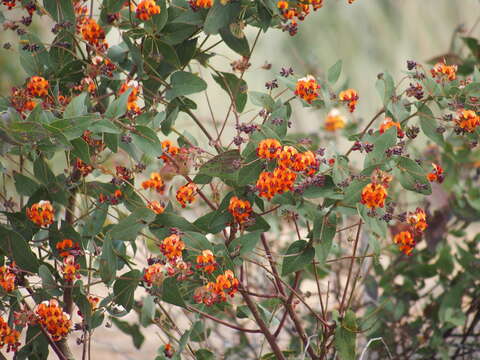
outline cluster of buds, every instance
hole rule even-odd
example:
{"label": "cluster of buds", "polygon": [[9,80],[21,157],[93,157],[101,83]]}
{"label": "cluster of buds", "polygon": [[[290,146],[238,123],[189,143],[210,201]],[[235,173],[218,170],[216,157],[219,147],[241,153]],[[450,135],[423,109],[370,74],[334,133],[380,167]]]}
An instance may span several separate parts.
{"label": "cluster of buds", "polygon": [[289,32],[292,37],[297,33],[298,27],[297,20],[303,21],[310,12],[310,4],[315,12],[317,10],[323,6],[323,0],[314,0],[302,1],[296,2],[294,6],[290,8],[289,2],[284,0],[280,0],[277,4],[278,9],[279,9],[284,22],[283,30]]}
{"label": "cluster of buds", "polygon": [[473,133],[480,124],[480,116],[474,112],[476,111],[463,109],[458,112],[458,117],[455,121],[456,124],[462,133],[463,132]]}
{"label": "cluster of buds", "polygon": [[137,103],[138,98],[140,90],[140,86],[138,82],[134,80],[127,80],[127,81],[123,83],[121,87],[120,86],[119,94],[122,94],[131,89],[131,91],[128,97],[127,106],[127,110],[132,113],[134,114],[138,114],[141,112],[140,108]]}
{"label": "cluster of buds", "polygon": [[26,209],[26,214],[29,219],[34,223],[39,226],[44,228],[48,228],[53,222],[54,218],[54,211],[53,207],[50,202],[51,201],[46,200],[42,200],[37,203],[34,203],[31,207]]}
{"label": "cluster of buds", "polygon": [[444,172],[443,168],[439,165],[438,164],[432,163],[433,170],[429,173],[428,172],[427,177],[430,182],[433,182],[442,183],[444,179]]}
{"label": "cluster of buds", "polygon": [[368,143],[367,142],[363,143],[357,140],[352,147],[352,151],[360,151],[362,154],[364,150],[367,153],[372,152],[374,148],[374,144]]}
{"label": "cluster of buds", "polygon": [[238,290],[239,285],[239,281],[231,270],[227,270],[222,274],[217,276],[215,282],[209,282],[205,285],[201,287],[196,289],[194,295],[194,301],[197,303],[202,303],[208,306],[210,306],[216,303],[226,302],[228,297],[233,297]]}
{"label": "cluster of buds", "polygon": [[15,285],[16,279],[15,272],[14,270],[15,264],[10,265],[12,266],[5,266],[5,265],[0,267],[0,287],[6,292],[10,292],[14,290],[15,289]]}
{"label": "cluster of buds", "polygon": [[410,97],[415,97],[417,100],[421,100],[423,98],[424,94],[423,88],[421,84],[418,83],[414,84],[410,83],[409,89],[408,87],[406,90],[406,95]]}
{"label": "cluster of buds", "polygon": [[393,121],[393,119],[389,117],[386,117],[383,123],[380,125],[379,130],[380,134],[382,134],[392,127],[396,127],[397,129],[397,137],[399,138],[403,138],[405,134],[404,133],[399,122],[397,122]]}
{"label": "cluster of buds", "polygon": [[136,9],[136,17],[141,20],[144,21],[148,21],[152,16],[160,14],[161,10],[160,8],[161,7],[156,4],[155,0],[142,0],[138,5]]}
{"label": "cluster of buds", "polygon": [[74,171],[78,172],[82,177],[85,177],[89,175],[93,170],[93,166],[85,163],[84,161],[79,158],[76,158],[75,164],[74,167]]}
{"label": "cluster of buds", "polygon": [[116,65],[111,62],[110,59],[98,55],[92,58],[92,64],[94,68],[94,72],[98,74],[101,74],[108,77],[113,77],[113,73],[116,69]]}
{"label": "cluster of buds", "polygon": [[445,61],[444,62],[440,62],[434,65],[434,66],[431,70],[431,74],[433,78],[437,78],[437,82],[448,81],[452,81],[456,79],[457,65],[447,65]]}
{"label": "cluster of buds", "polygon": [[305,101],[310,104],[319,97],[319,92],[320,86],[314,77],[308,74],[306,77],[298,79],[296,84],[296,88],[294,93]]}
{"label": "cluster of buds", "polygon": [[148,201],[147,205],[147,209],[148,208],[158,215],[163,213],[165,210],[165,206],[161,203],[155,200],[151,201]]}
{"label": "cluster of buds", "polygon": [[229,207],[228,205],[228,210],[231,214],[236,222],[239,224],[243,224],[251,220],[253,213],[252,206],[248,200],[242,200],[235,196],[230,199]]}
{"label": "cluster of buds", "polygon": [[196,198],[195,196],[197,192],[197,186],[194,182],[190,182],[185,185],[182,186],[177,190],[176,197],[177,200],[184,209],[188,204],[190,204],[194,202]]}
{"label": "cluster of buds", "polygon": [[82,139],[89,145],[95,154],[97,154],[101,152],[105,149],[106,146],[103,140],[95,138],[92,137],[92,132],[89,130],[85,130],[82,135]]}
{"label": "cluster of buds", "polygon": [[193,11],[197,11],[203,9],[208,9],[212,7],[213,5],[213,0],[189,0],[189,4],[191,8]]}
{"label": "cluster of buds", "polygon": [[58,341],[62,339],[67,336],[69,332],[72,327],[72,322],[70,319],[70,315],[64,312],[60,306],[57,300],[51,298],[51,300],[43,302],[35,307],[35,314],[39,323],[45,328],[52,337],[53,341]]}
{"label": "cluster of buds", "polygon": [[143,189],[155,189],[155,191],[161,194],[163,194],[165,189],[165,184],[160,174],[153,171],[150,175],[150,179],[143,182],[142,181],[142,185]]}
{"label": "cluster of buds", "polygon": [[84,17],[80,26],[80,32],[83,38],[90,46],[94,47],[98,51],[103,52],[108,48],[108,44],[105,40],[105,32],[101,26],[92,18],[88,17]]}
{"label": "cluster of buds", "polygon": [[7,353],[11,351],[16,351],[20,345],[19,339],[20,335],[20,332],[16,330],[11,328],[5,320],[0,316],[0,350],[6,345],[6,351]]}
{"label": "cluster of buds", "polygon": [[327,115],[325,122],[324,128],[326,131],[333,132],[344,128],[345,126],[345,117],[341,115],[340,111],[334,107]]}
{"label": "cluster of buds", "polygon": [[393,240],[395,244],[399,245],[399,250],[403,252],[406,255],[411,256],[417,242],[416,238],[421,236],[423,232],[427,229],[428,225],[426,219],[426,215],[424,209],[418,208],[413,212],[408,213],[407,217],[407,221],[409,225],[409,229],[401,232],[395,235]]}
{"label": "cluster of buds", "polygon": [[353,89],[346,89],[348,90],[341,91],[338,96],[339,100],[343,102],[347,103],[350,112],[354,112],[357,103],[359,98],[357,91]]}

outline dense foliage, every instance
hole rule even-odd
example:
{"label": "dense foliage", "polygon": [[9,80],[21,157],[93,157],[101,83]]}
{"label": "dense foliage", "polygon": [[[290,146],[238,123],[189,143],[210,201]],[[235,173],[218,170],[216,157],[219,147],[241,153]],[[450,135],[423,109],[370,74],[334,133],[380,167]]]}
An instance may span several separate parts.
{"label": "dense foliage", "polygon": [[[472,359],[479,356],[480,235],[474,232],[480,217],[480,152],[477,145],[480,132],[480,44],[473,37],[461,36],[462,48],[425,65],[409,60],[398,82],[387,73],[379,74],[374,87],[379,95],[379,111],[365,122],[354,115],[363,95],[339,82],[342,60],[313,76],[284,65],[261,90],[249,88],[244,75],[252,66],[259,37],[278,29],[293,37],[301,28],[301,21],[313,11],[329,11],[322,1],[225,0],[55,1],[4,0],[0,6],[3,29],[18,34],[18,44],[4,44],[26,73],[26,80],[0,99],[0,196],[2,200],[0,222],[0,348],[19,359],[46,359],[50,351],[60,359],[74,359],[73,350],[84,359],[96,358],[91,346],[100,327],[113,326],[132,337],[134,347],[140,348],[153,327],[159,337],[157,360],[169,358],[225,359],[376,359]],[[310,136],[295,134],[290,115],[300,106],[329,113],[313,127]],[[216,49],[234,52],[238,58],[228,66],[216,64],[223,54]],[[198,105],[208,106],[211,116],[207,119],[198,116]],[[216,86],[225,97],[211,99],[206,91]],[[43,34],[30,31],[32,22],[42,24]],[[177,120],[189,120],[192,126],[179,126]],[[227,104],[227,114],[221,114],[219,104]]]}

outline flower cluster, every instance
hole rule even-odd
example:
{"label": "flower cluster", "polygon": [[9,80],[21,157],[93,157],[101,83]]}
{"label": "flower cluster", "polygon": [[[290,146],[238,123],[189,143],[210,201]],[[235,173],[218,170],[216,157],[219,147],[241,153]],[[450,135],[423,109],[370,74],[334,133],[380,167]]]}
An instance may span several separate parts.
{"label": "flower cluster", "polygon": [[92,166],[87,164],[83,161],[81,159],[77,158],[75,162],[75,170],[77,171],[84,177],[88,176],[93,170],[93,168]]}
{"label": "flower cluster", "polygon": [[476,114],[476,112],[472,110],[468,110],[462,109],[464,110],[459,111],[458,118],[455,120],[456,124],[462,131],[471,133],[475,131],[475,130],[480,124],[480,116]]}
{"label": "flower cluster", "polygon": [[336,130],[343,129],[345,126],[345,118],[341,115],[339,110],[334,108],[327,115],[325,122],[325,127],[324,125],[325,130],[331,132],[335,132]]}
{"label": "flower cluster", "polygon": [[71,255],[67,255],[69,256],[64,257],[63,262],[62,269],[64,280],[67,282],[73,282],[73,280],[78,279],[80,278],[80,274],[78,272],[79,268],[80,270],[80,265],[77,263],[75,263],[75,257]]}
{"label": "flower cluster", "polygon": [[162,151],[167,154],[168,154],[168,156],[164,155],[159,156],[165,163],[169,163],[170,161],[169,157],[173,157],[179,153],[180,149],[179,147],[173,145],[171,141],[167,139],[167,140],[162,141],[161,146],[162,144]]}
{"label": "flower cluster", "polygon": [[60,306],[57,300],[51,298],[51,300],[42,302],[41,304],[37,305],[35,309],[35,313],[37,317],[39,322],[48,332],[52,337],[53,341],[58,341],[67,336],[72,326],[72,322],[70,318],[69,314],[65,313]]}
{"label": "flower cluster", "polygon": [[196,266],[197,269],[201,269],[204,272],[210,274],[214,272],[217,268],[218,265],[213,254],[211,250],[203,250],[201,254],[197,256],[196,261],[197,265]]}
{"label": "flower cluster", "polygon": [[340,101],[348,103],[347,104],[350,112],[354,112],[357,103],[359,98],[357,91],[353,89],[348,89],[340,92],[338,97]]}
{"label": "flower cluster", "polygon": [[160,14],[161,10],[160,8],[161,7],[156,4],[155,0],[142,0],[138,5],[136,9],[136,17],[143,21],[147,21],[148,20],[153,16],[159,14]]}
{"label": "flower cluster", "polygon": [[165,189],[165,185],[163,180],[160,174],[156,172],[152,172],[150,175],[150,179],[143,182],[142,181],[142,185],[143,189],[155,189],[157,193],[163,194]]}
{"label": "flower cluster", "polygon": [[148,286],[160,286],[163,282],[166,276],[166,269],[165,265],[159,263],[155,263],[151,265],[146,269],[145,268],[143,279]]}
{"label": "flower cluster", "polygon": [[12,266],[5,266],[5,265],[0,267],[0,287],[6,292],[10,292],[14,290],[15,288],[15,282],[16,278],[15,274],[12,270]]}
{"label": "flower cluster", "polygon": [[318,98],[319,94],[318,90],[320,89],[320,85],[319,85],[314,77],[308,74],[307,76],[298,80],[296,84],[296,88],[294,93],[305,101],[310,104]]}
{"label": "flower cluster", "polygon": [[54,211],[50,201],[46,200],[41,200],[40,202],[34,203],[31,207],[26,209],[26,214],[29,219],[37,225],[41,227],[47,228],[53,223],[54,217]]}
{"label": "flower cluster", "polygon": [[310,4],[315,12],[317,10],[323,6],[323,0],[312,0],[300,1],[296,2],[294,6],[290,8],[289,1],[281,0],[277,2],[277,6],[281,13],[283,19],[286,24],[283,30],[285,31],[289,31],[290,35],[295,35],[298,29],[298,25],[296,20],[303,21],[310,12]]}
{"label": "flower cluster", "polygon": [[84,17],[80,28],[80,32],[84,40],[88,42],[92,46],[98,50],[103,51],[107,49],[109,45],[105,41],[105,32],[99,24],[92,18],[88,17]]}
{"label": "flower cluster", "polygon": [[395,244],[399,245],[399,250],[406,254],[407,255],[411,255],[412,252],[416,244],[414,237],[410,231],[403,231],[395,235],[394,240],[393,240]]}
{"label": "flower cluster", "polygon": [[168,259],[174,261],[182,256],[182,251],[185,249],[185,245],[178,234],[173,234],[163,239],[163,240],[159,247],[162,254]]}
{"label": "flower cluster", "polygon": [[229,207],[228,205],[228,210],[232,215],[237,223],[242,224],[249,221],[253,215],[253,211],[250,202],[247,200],[242,200],[235,196],[230,199]]}
{"label": "flower cluster", "polygon": [[280,168],[275,168],[273,172],[262,172],[259,177],[256,183],[256,187],[259,192],[259,196],[270,200],[277,194],[281,194],[293,190],[294,184],[297,177],[296,173],[287,169],[278,167]]}
{"label": "flower cluster", "polygon": [[5,320],[0,316],[0,350],[6,345],[7,347],[6,351],[7,353],[11,351],[17,351],[20,344],[19,340],[20,332],[16,330],[11,328]]}
{"label": "flower cluster", "polygon": [[409,212],[407,216],[407,221],[410,228],[395,235],[393,240],[395,244],[399,245],[399,250],[403,252],[406,255],[410,256],[412,253],[417,243],[416,238],[417,237],[421,236],[423,232],[427,229],[428,225],[426,219],[426,214],[424,210],[420,208],[416,208],[415,212]]}
{"label": "flower cluster", "polygon": [[393,121],[393,119],[389,117],[386,117],[383,123],[380,125],[379,130],[380,134],[382,134],[386,131],[392,127],[396,127],[397,129],[397,137],[399,138],[403,138],[405,134],[404,133],[399,122],[397,122]]}
{"label": "flower cluster", "polygon": [[26,86],[27,89],[30,95],[34,97],[46,97],[48,94],[49,86],[49,82],[44,78],[40,76],[32,76],[29,80]]}
{"label": "flower cluster", "polygon": [[431,70],[432,77],[437,78],[438,82],[446,80],[451,81],[456,80],[457,65],[446,65],[446,62],[440,62],[436,64],[435,64],[433,68]]}
{"label": "flower cluster", "polygon": [[237,278],[235,278],[234,274],[231,270],[227,270],[222,274],[217,276],[215,282],[209,282],[204,286],[196,289],[194,295],[194,301],[197,303],[202,303],[208,306],[210,306],[216,303],[224,302],[227,300],[227,296],[233,297],[238,290],[239,282]]}
{"label": "flower cluster", "polygon": [[412,226],[414,232],[421,233],[425,231],[427,229],[428,225],[426,219],[426,214],[424,210],[420,208],[416,208],[415,212],[411,212],[408,214],[407,219],[408,223]]}
{"label": "flower cluster", "polygon": [[278,158],[282,148],[282,146],[278,140],[274,139],[265,139],[259,142],[257,149],[257,155],[261,158],[269,160],[276,159]]}
{"label": "flower cluster", "polygon": [[444,172],[443,168],[439,165],[438,164],[432,163],[433,170],[429,173],[428,172],[427,177],[430,182],[433,182],[442,183],[444,179]]}
{"label": "flower cluster", "polygon": [[195,201],[195,197],[197,190],[197,186],[195,183],[191,182],[187,184],[182,186],[177,190],[176,197],[177,201],[181,204],[182,208],[184,208],[189,204],[193,203]]}
{"label": "flower cluster", "polygon": [[202,9],[208,9],[212,7],[213,5],[213,0],[189,0],[189,4],[192,10],[195,11]]}
{"label": "flower cluster", "polygon": [[364,187],[361,194],[361,203],[371,209],[375,209],[375,208],[379,207],[383,208],[385,204],[385,201],[387,197],[387,190],[382,184],[370,183]]}
{"label": "flower cluster", "polygon": [[122,94],[131,89],[131,91],[128,97],[127,106],[127,110],[135,114],[139,114],[141,112],[140,108],[137,103],[138,97],[140,90],[140,86],[138,82],[134,80],[127,80],[127,81],[123,83],[119,90],[119,94]]}
{"label": "flower cluster", "polygon": [[56,244],[56,248],[59,253],[59,256],[63,258],[67,257],[71,255],[75,255],[74,256],[79,254],[80,248],[79,243],[75,242],[75,243],[70,239],[62,239],[64,240],[60,241]]}
{"label": "flower cluster", "polygon": [[120,200],[123,195],[122,191],[118,189],[116,189],[113,194],[114,195],[104,195],[102,192],[99,196],[99,202],[102,203],[109,203],[112,205],[117,205],[120,201]]}

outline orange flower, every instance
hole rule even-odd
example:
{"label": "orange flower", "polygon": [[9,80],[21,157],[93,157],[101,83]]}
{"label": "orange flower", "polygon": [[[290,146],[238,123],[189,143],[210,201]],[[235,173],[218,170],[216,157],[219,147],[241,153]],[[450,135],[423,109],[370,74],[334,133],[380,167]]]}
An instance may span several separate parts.
{"label": "orange flower", "polygon": [[259,142],[257,149],[257,155],[261,158],[269,160],[275,159],[279,156],[282,149],[280,142],[275,139],[265,139]]}
{"label": "orange flower", "polygon": [[416,243],[412,234],[408,231],[404,231],[395,235],[394,239],[394,243],[399,245],[399,250],[401,251],[405,254],[409,256],[410,256],[416,244]]}
{"label": "orange flower", "polygon": [[315,155],[312,151],[307,151],[303,153],[299,153],[295,154],[292,166],[291,165],[291,170],[299,172],[304,172],[310,176],[314,174],[318,170],[319,164],[320,164]]}
{"label": "orange flower", "polygon": [[224,302],[227,300],[227,296],[233,297],[238,290],[239,282],[235,277],[231,270],[228,270],[223,273],[225,274],[218,275],[215,282],[209,282],[204,286],[196,289],[194,293],[194,301],[197,303],[202,303],[208,306],[210,306],[216,303]]}
{"label": "orange flower", "polygon": [[146,268],[144,274],[143,279],[147,284],[149,286],[160,286],[165,278],[165,265],[159,263],[155,263]]}
{"label": "orange flower", "polygon": [[175,260],[182,256],[182,252],[185,248],[185,244],[180,238],[180,236],[176,234],[172,234],[163,240],[159,247],[162,254],[170,260]]}
{"label": "orange flower", "polygon": [[80,265],[75,263],[75,259],[73,255],[69,255],[64,258],[63,263],[62,270],[64,278],[66,282],[73,282],[74,279],[76,279],[80,278],[80,274],[78,274],[78,270],[80,269]]}
{"label": "orange flower", "polygon": [[59,305],[58,301],[54,299],[49,300],[51,301],[45,301],[40,304],[35,308],[35,312],[41,325],[45,328],[52,337],[53,341],[58,341],[67,336],[72,326],[72,322],[70,318],[69,314],[65,313]]}
{"label": "orange flower", "polygon": [[472,133],[480,124],[480,116],[475,113],[475,111],[471,110],[466,110],[464,109],[459,112],[459,117],[456,121],[457,126],[458,126],[464,131]]}
{"label": "orange flower", "polygon": [[325,130],[331,132],[335,132],[336,130],[343,129],[345,126],[345,118],[341,115],[339,110],[337,109],[332,109],[328,114],[326,119],[325,122]]}
{"label": "orange flower", "polygon": [[380,184],[370,183],[363,188],[361,196],[361,203],[365,205],[369,208],[384,207],[386,196],[387,198],[387,191],[384,186]]}
{"label": "orange flower", "polygon": [[292,190],[297,174],[288,169],[279,168],[275,168],[273,172],[262,172],[259,176],[256,185],[260,197],[264,197],[270,200],[274,196],[281,193]]}
{"label": "orange flower", "polygon": [[96,90],[96,85],[94,81],[91,77],[86,77],[81,80],[80,90],[85,90],[90,93],[94,93]]}
{"label": "orange flower", "polygon": [[189,0],[190,7],[195,11],[199,9],[208,9],[212,7],[214,1],[212,0]]}
{"label": "orange flower", "polygon": [[143,21],[147,21],[148,20],[153,16],[161,13],[160,5],[159,7],[154,0],[142,0],[138,5],[136,11],[136,17]]}
{"label": "orange flower", "polygon": [[75,255],[80,249],[80,247],[78,243],[73,243],[72,239],[64,239],[56,244],[56,248],[59,252],[59,256],[64,258],[70,255]]}
{"label": "orange flower", "polygon": [[161,214],[164,212],[165,208],[164,206],[157,201],[150,201],[147,203],[147,207],[157,214]]}
{"label": "orange flower", "polygon": [[313,101],[318,98],[319,95],[318,90],[320,89],[320,85],[319,85],[314,77],[308,74],[307,76],[298,80],[296,84],[296,89],[294,93],[305,101],[310,104]]}
{"label": "orange flower", "polygon": [[155,189],[158,193],[163,194],[165,189],[165,185],[162,178],[160,174],[153,171],[150,175],[150,179],[143,182],[142,181],[142,186],[145,190],[148,189]]}
{"label": "orange flower", "polygon": [[170,161],[169,157],[172,157],[178,154],[180,150],[180,148],[176,146],[173,145],[171,141],[167,139],[162,142],[162,151],[170,156],[162,155],[159,157],[164,160],[165,163],[168,163]]}
{"label": "orange flower", "polygon": [[41,97],[45,97],[48,95],[49,83],[45,78],[38,76],[32,76],[29,80],[26,87],[29,92],[32,96]]}
{"label": "orange flower", "polygon": [[294,147],[290,146],[284,146],[278,156],[278,166],[282,168],[291,168],[292,165],[296,155],[298,152]]}
{"label": "orange flower", "polygon": [[46,228],[50,226],[53,222],[54,218],[54,210],[49,200],[43,200],[34,204],[29,208],[26,209],[26,214],[29,219],[36,224],[41,227],[45,227]]}
{"label": "orange flower", "polygon": [[196,259],[197,264],[196,268],[201,270],[209,274],[213,273],[217,268],[218,264],[216,263],[215,258],[213,254],[210,250],[203,250],[201,255],[198,255]]}
{"label": "orange flower", "polygon": [[90,294],[87,298],[87,299],[90,304],[92,312],[93,311],[95,311],[98,307],[98,303],[99,305],[100,300],[99,298],[91,295]]}
{"label": "orange flower", "polygon": [[428,225],[426,219],[426,214],[424,210],[418,207],[414,213],[409,213],[407,219],[408,222],[413,226],[416,231],[421,232],[425,231],[427,229]]}
{"label": "orange flower", "polygon": [[372,172],[371,177],[371,182],[376,184],[380,184],[386,188],[388,188],[391,181],[392,181],[393,177],[390,173],[381,170],[377,168]]}
{"label": "orange flower", "polygon": [[75,169],[79,171],[81,175],[85,177],[89,175],[93,170],[93,168],[92,166],[87,164],[80,159],[81,158],[76,158],[75,167]]}
{"label": "orange flower", "polygon": [[194,202],[195,200],[195,195],[197,190],[197,186],[195,183],[191,182],[181,187],[177,190],[176,197],[177,201],[181,204],[182,208],[186,207],[187,203],[190,204]]}
{"label": "orange flower", "polygon": [[455,80],[456,78],[457,65],[453,65],[447,66],[445,60],[444,62],[440,62],[434,65],[434,66],[431,70],[432,77],[434,78],[438,77],[442,80],[447,78],[450,82],[451,81]]}
{"label": "orange flower", "polygon": [[357,91],[353,89],[346,89],[348,90],[341,91],[339,94],[339,100],[343,102],[348,102],[349,111],[352,112],[354,111],[359,98]]}
{"label": "orange flower", "polygon": [[6,292],[10,292],[14,290],[15,288],[15,282],[16,278],[14,273],[12,272],[10,267],[5,266],[1,266],[0,269],[0,285],[3,289]]}
{"label": "orange flower", "polygon": [[397,129],[397,136],[398,138],[402,138],[404,137],[404,133],[401,127],[400,123],[393,121],[393,119],[389,117],[386,117],[384,121],[380,126],[379,130],[380,134],[382,134],[386,131],[392,127],[396,127]]}
{"label": "orange flower", "polygon": [[289,6],[287,1],[282,0],[277,3],[277,8],[281,10],[285,10],[288,9]]}
{"label": "orange flower", "polygon": [[247,200],[242,200],[235,196],[230,199],[229,207],[228,205],[228,210],[239,224],[245,223],[247,221],[251,218],[253,211],[250,202]]}
{"label": "orange flower", "polygon": [[444,174],[443,176],[444,171],[442,167],[440,165],[433,163],[432,162],[433,171],[427,174],[427,177],[430,182],[435,182],[442,183],[444,179]]}
{"label": "orange flower", "polygon": [[20,345],[19,339],[20,335],[20,332],[16,330],[11,328],[5,320],[0,316],[0,348],[1,350],[6,344],[7,346],[6,352],[16,351]]}
{"label": "orange flower", "polygon": [[108,44],[105,41],[105,31],[101,27],[94,19],[89,17],[85,17],[82,21],[80,31],[84,40],[88,42],[91,45],[96,47],[100,49],[104,49],[108,48]]}
{"label": "orange flower", "polygon": [[2,0],[2,4],[8,8],[8,10],[9,10],[13,9],[16,5],[16,0]]}

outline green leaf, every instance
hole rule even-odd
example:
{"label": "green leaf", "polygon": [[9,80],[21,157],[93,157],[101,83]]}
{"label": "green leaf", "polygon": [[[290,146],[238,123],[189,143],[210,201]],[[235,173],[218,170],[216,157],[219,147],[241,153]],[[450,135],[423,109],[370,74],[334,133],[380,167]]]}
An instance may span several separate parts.
{"label": "green leaf", "polygon": [[386,73],[383,73],[382,77],[376,81],[376,88],[383,102],[384,106],[388,104],[391,100],[392,97],[395,93],[395,88],[394,81],[390,74]]}
{"label": "green leaf", "polygon": [[100,258],[100,274],[101,278],[104,283],[110,283],[115,277],[116,272],[117,268],[117,258],[114,250],[112,237],[107,233],[103,241],[102,252]]}
{"label": "green leaf", "polygon": [[155,306],[154,297],[150,295],[146,295],[143,299],[143,303],[140,316],[140,322],[142,326],[146,327],[151,324],[155,316]]}
{"label": "green leaf", "polygon": [[395,146],[397,139],[397,127],[391,127],[381,135],[378,131],[372,138],[372,142],[374,146],[373,151],[367,154],[364,165],[365,168],[374,165],[382,164],[386,160],[386,155],[385,151],[389,148]]}
{"label": "green leaf", "polygon": [[247,87],[245,80],[239,78],[233,74],[224,72],[218,72],[217,75],[213,75],[214,80],[226,91],[229,97],[233,98],[236,108],[237,112],[241,112],[244,110],[247,100],[247,95],[246,91]]}
{"label": "green leaf", "polygon": [[335,162],[332,171],[332,177],[334,184],[338,185],[340,184],[349,178],[350,174],[349,168],[348,165],[348,158],[344,156],[338,156],[335,158]]}
{"label": "green leaf", "polygon": [[241,159],[240,154],[238,150],[231,150],[220,154],[214,157],[202,165],[199,170],[199,174],[202,174],[214,177],[217,177],[224,180],[231,180],[236,172],[235,161],[240,161]]}
{"label": "green leaf", "polygon": [[239,37],[233,35],[229,27],[225,27],[220,30],[220,35],[222,39],[228,47],[237,53],[243,56],[248,57],[250,54],[250,50],[248,42],[246,36],[242,33],[243,36]]}
{"label": "green leaf", "polygon": [[0,225],[0,247],[5,254],[9,254],[13,259],[16,263],[19,268],[25,270],[35,273],[37,272],[39,265],[37,259],[35,255],[32,251],[26,239],[21,235],[18,232],[10,230]]}
{"label": "green leaf", "polygon": [[28,196],[32,196],[38,189],[40,185],[36,182],[28,177],[20,173],[16,172],[14,174],[15,187],[18,194]]}
{"label": "green leaf", "polygon": [[184,218],[172,212],[167,211],[163,213],[158,215],[157,215],[154,221],[150,225],[150,230],[155,234],[158,230],[169,229],[174,227],[180,229],[178,230],[184,231],[201,232],[201,229],[188,221]]}
{"label": "green leaf", "polygon": [[43,0],[44,7],[50,14],[55,21],[59,23],[68,21],[72,24],[75,24],[76,19],[74,10],[73,5],[71,0],[65,0],[61,1],[55,0]]}
{"label": "green leaf", "polygon": [[132,134],[132,139],[134,144],[147,155],[150,157],[156,157],[162,154],[162,147],[156,133],[151,129],[145,126],[138,125],[136,128],[136,132]]}
{"label": "green leaf", "polygon": [[215,357],[214,353],[206,349],[200,349],[195,352],[195,358],[198,360],[214,360],[215,358]]}
{"label": "green leaf", "polygon": [[261,92],[251,91],[250,93],[249,91],[250,98],[253,104],[264,108],[268,111],[272,111],[275,103],[273,99],[270,95]]}
{"label": "green leaf", "polygon": [[45,185],[49,185],[55,182],[56,181],[54,173],[51,170],[48,165],[43,159],[42,157],[38,157],[34,162],[33,166],[34,170],[34,174],[35,176],[39,181]]}
{"label": "green leaf", "polygon": [[124,333],[131,336],[135,347],[138,349],[140,349],[145,339],[144,335],[141,333],[140,328],[138,324],[129,324],[128,322],[117,319],[119,318],[111,317],[112,322]]}
{"label": "green leaf", "polygon": [[375,234],[379,237],[385,239],[387,236],[387,225],[386,221],[380,219],[381,213],[380,215],[381,210],[377,209],[377,214],[374,216],[370,216],[368,213],[368,208],[362,204],[358,204],[357,207],[358,212],[371,233]]}
{"label": "green leaf", "polygon": [[138,270],[132,270],[120,276],[118,280],[116,280],[113,287],[113,291],[115,298],[115,302],[120,305],[122,305],[128,312],[132,309],[134,302],[134,294],[139,282],[142,277],[142,273]]}
{"label": "green leaf", "polygon": [[148,208],[140,207],[125,218],[121,219],[117,224],[113,226],[109,232],[110,236],[115,240],[128,241],[132,241],[136,238],[140,231],[155,219],[155,213]]}
{"label": "green leaf", "polygon": [[445,144],[445,142],[442,134],[437,131],[438,124],[437,123],[431,110],[425,105],[421,104],[418,108],[420,126],[422,130],[426,136],[437,144],[443,147]]}
{"label": "green leaf", "polygon": [[318,244],[315,247],[315,254],[316,258],[320,264],[323,264],[326,260],[330,252],[332,246],[333,240],[336,234],[337,219],[335,214],[331,214],[328,219],[323,215],[317,215],[314,222],[312,232],[313,243]]}
{"label": "green leaf", "polygon": [[208,12],[207,17],[205,21],[203,29],[205,33],[209,35],[213,35],[218,34],[221,29],[231,24],[240,13],[240,3],[236,2],[231,2],[224,5],[219,1],[215,1],[214,5]]}
{"label": "green leaf", "polygon": [[338,60],[336,63],[329,68],[327,74],[328,82],[332,84],[335,84],[338,80],[340,76],[342,68],[342,60]]}
{"label": "green leaf", "polygon": [[164,280],[162,290],[162,300],[171,304],[186,308],[186,305],[180,293],[178,286],[178,282],[175,278],[169,277]]}
{"label": "green leaf", "polygon": [[109,105],[104,115],[108,118],[117,118],[122,116],[126,113],[127,109],[128,98],[132,90],[130,87],[126,92],[122,94]]}
{"label": "green leaf", "polygon": [[91,162],[90,157],[89,147],[87,143],[81,138],[77,138],[77,139],[71,141],[73,148],[72,152],[74,156],[79,158],[88,164]]}
{"label": "green leaf", "polygon": [[254,232],[247,233],[234,239],[230,244],[228,248],[230,252],[234,252],[239,251],[239,255],[242,256],[251,253],[255,248],[260,238],[262,232],[258,231]]}
{"label": "green leaf", "polygon": [[59,286],[54,279],[52,274],[47,266],[42,264],[38,269],[38,273],[42,281],[42,286],[43,288],[49,295],[54,296],[59,296],[63,293],[59,290]]}
{"label": "green leaf", "polygon": [[[397,166],[394,170],[394,174],[395,178],[398,178],[402,187],[408,190],[420,193],[426,195],[430,195],[432,192],[431,185],[427,178],[424,170],[418,163],[411,159],[406,157],[400,157]],[[415,186],[418,184],[423,186],[421,187]]]}
{"label": "green leaf", "polygon": [[357,326],[356,322],[355,315],[351,310],[348,310],[343,321],[342,322],[341,326],[337,327],[335,333],[335,347],[337,351],[340,360],[356,360],[356,338]]}
{"label": "green leaf", "polygon": [[160,14],[154,15],[152,19],[152,21],[155,27],[156,32],[160,32],[164,27],[167,23],[168,19],[168,9],[165,0],[157,0],[156,2],[159,7],[160,5],[160,10],[161,8]]}
{"label": "green leaf", "polygon": [[84,92],[79,95],[73,98],[67,106],[64,111],[63,116],[65,118],[72,118],[82,116],[87,114],[87,108],[86,103],[87,93]]}
{"label": "green leaf", "polygon": [[173,73],[171,77],[171,89],[167,90],[166,95],[166,100],[171,100],[177,97],[182,96],[188,95],[200,92],[206,89],[207,85],[205,81],[192,73],[182,71],[178,71]]}
{"label": "green leaf", "polygon": [[282,277],[289,274],[300,270],[311,263],[315,256],[315,251],[313,247],[306,241],[302,240],[298,240],[291,244],[288,249],[284,256],[284,260],[282,266]]}
{"label": "green leaf", "polygon": [[187,231],[182,235],[182,239],[186,245],[187,249],[194,249],[200,251],[206,250],[209,249],[213,249],[212,245],[205,235],[202,234],[197,232]]}

